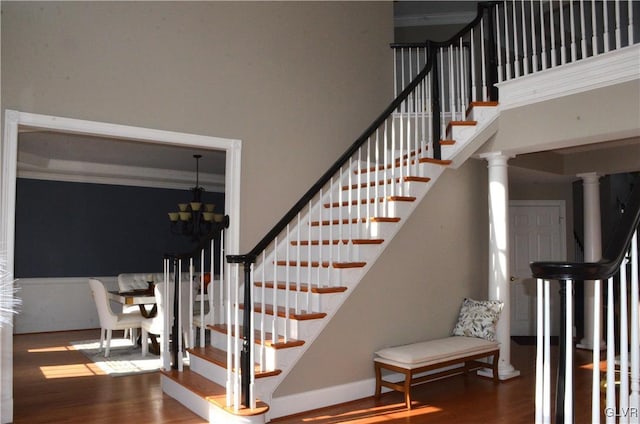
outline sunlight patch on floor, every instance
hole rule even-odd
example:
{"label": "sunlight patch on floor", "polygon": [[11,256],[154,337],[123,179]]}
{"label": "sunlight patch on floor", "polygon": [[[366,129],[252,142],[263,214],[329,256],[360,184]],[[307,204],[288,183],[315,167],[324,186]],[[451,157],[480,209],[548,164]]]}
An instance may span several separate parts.
{"label": "sunlight patch on floor", "polygon": [[[344,413],[331,415],[324,415],[302,419],[302,421],[308,423],[319,422],[317,423],[325,422],[330,423],[356,421],[366,419],[368,423],[372,423],[388,421],[390,415],[401,414],[407,413],[408,411],[404,402],[400,403],[350,411]],[[443,411],[440,408],[429,406],[415,408],[410,411],[412,417],[422,415]]]}
{"label": "sunlight patch on floor", "polygon": [[76,349],[71,346],[55,346],[53,347],[35,348],[26,350],[29,353],[39,353],[58,352],[76,350]]}
{"label": "sunlight patch on floor", "polygon": [[40,370],[46,379],[70,378],[77,377],[83,377],[101,375],[108,375],[96,365],[92,363],[87,364],[78,364],[64,365],[44,366],[40,367]]}

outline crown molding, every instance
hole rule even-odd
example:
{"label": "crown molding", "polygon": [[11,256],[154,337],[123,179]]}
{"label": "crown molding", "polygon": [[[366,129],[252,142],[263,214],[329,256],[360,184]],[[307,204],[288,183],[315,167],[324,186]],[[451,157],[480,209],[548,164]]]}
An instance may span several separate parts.
{"label": "crown molding", "polygon": [[419,27],[445,25],[460,24],[469,24],[477,15],[477,11],[468,11],[466,12],[451,12],[441,13],[421,14],[398,16],[394,17],[394,23],[395,27]]}
{"label": "crown molding", "polygon": [[[95,163],[52,159],[48,159],[29,153],[19,152],[18,157],[18,163],[17,174],[18,178],[38,179],[43,180],[73,182],[118,185],[172,189],[191,189],[195,184],[193,172],[178,171],[174,170]],[[225,175],[200,173],[199,178],[200,185],[210,192],[225,192]]]}

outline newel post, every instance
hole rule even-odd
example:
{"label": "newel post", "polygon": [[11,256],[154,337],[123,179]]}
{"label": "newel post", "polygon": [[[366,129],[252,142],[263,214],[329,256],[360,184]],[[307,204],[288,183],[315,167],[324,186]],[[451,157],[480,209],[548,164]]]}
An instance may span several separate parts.
{"label": "newel post", "polygon": [[252,346],[250,346],[251,334],[253,330],[251,327],[251,316],[253,312],[252,303],[251,272],[252,261],[246,259],[243,263],[244,273],[244,305],[242,337],[243,341],[240,362],[241,360],[241,375],[242,397],[245,407],[250,408],[252,403],[251,388],[251,367],[253,363]]}

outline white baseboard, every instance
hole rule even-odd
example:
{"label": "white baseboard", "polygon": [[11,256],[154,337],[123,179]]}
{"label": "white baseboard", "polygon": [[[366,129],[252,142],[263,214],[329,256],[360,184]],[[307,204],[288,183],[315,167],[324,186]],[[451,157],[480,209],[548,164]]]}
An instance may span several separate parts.
{"label": "white baseboard", "polygon": [[375,387],[375,378],[349,383],[343,385],[335,386],[285,396],[272,399],[270,404],[269,417],[271,419],[290,415],[341,403],[372,396],[374,395]]}

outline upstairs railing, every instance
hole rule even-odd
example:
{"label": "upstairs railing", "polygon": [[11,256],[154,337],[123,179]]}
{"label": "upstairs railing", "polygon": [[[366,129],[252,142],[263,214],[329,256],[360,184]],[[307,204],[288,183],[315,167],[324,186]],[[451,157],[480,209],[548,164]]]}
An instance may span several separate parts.
{"label": "upstairs railing", "polygon": [[[502,82],[560,66],[638,43],[640,39],[638,27],[640,16],[640,4],[636,1],[607,0],[603,1],[513,0],[493,3],[492,19],[483,27],[475,30],[483,32],[481,38],[492,36],[496,41],[491,50],[470,44],[466,46],[470,51],[470,66],[481,67],[484,71],[495,68],[495,81],[488,76],[488,86],[482,90],[492,89],[492,82]],[[423,43],[393,44],[395,54],[395,93],[400,92],[420,71],[426,62],[427,43]],[[488,30],[493,34],[487,35]]]}
{"label": "upstairs railing", "polygon": [[[640,178],[637,178],[627,207],[622,215],[611,241],[604,251],[602,259],[595,263],[555,262],[537,262],[530,264],[533,275],[537,280],[537,335],[536,390],[536,423],[551,423],[550,331],[549,280],[559,280],[561,300],[559,351],[555,397],[555,423],[574,423],[576,408],[574,376],[573,305],[573,292],[576,281],[594,285],[594,299],[593,312],[593,362],[591,412],[591,422],[599,423],[603,417],[608,422],[640,422],[640,315],[638,309],[640,298],[638,259],[638,227],[640,223]],[[600,350],[602,298],[602,283],[606,283],[606,379],[602,378]],[[606,388],[605,402],[601,404],[601,392],[602,382]],[[619,318],[616,323],[614,300],[619,302]],[[579,404],[582,409],[588,408],[589,404]]]}

